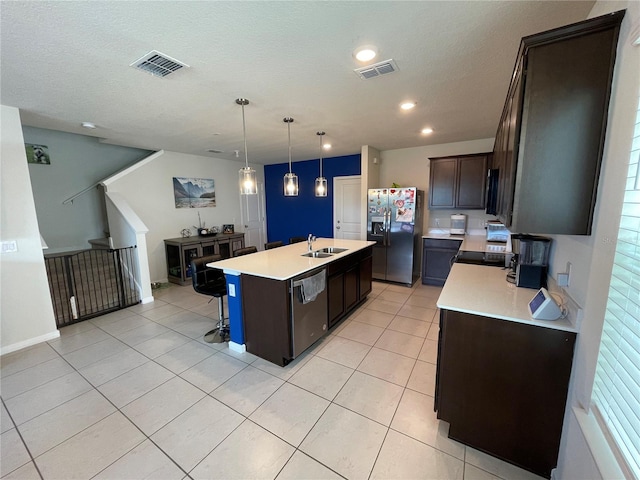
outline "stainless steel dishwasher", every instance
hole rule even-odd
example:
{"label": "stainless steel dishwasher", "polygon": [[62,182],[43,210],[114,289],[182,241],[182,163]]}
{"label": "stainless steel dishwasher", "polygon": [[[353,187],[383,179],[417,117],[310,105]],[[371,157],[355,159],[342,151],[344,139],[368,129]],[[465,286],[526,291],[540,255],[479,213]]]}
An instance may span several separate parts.
{"label": "stainless steel dishwasher", "polygon": [[[292,332],[291,338],[293,358],[299,355],[327,332],[328,317],[327,302],[326,273],[326,269],[317,269],[294,278],[290,281]],[[304,303],[303,283],[305,279],[323,281],[323,286],[322,290],[318,292],[314,300]]]}

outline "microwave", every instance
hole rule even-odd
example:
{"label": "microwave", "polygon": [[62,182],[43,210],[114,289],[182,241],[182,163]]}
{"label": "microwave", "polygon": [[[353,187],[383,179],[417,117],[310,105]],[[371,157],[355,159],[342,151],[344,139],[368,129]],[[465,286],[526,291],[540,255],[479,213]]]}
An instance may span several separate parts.
{"label": "microwave", "polygon": [[510,233],[507,229],[503,223],[497,222],[488,222],[486,228],[486,242],[501,242],[506,243],[509,237]]}

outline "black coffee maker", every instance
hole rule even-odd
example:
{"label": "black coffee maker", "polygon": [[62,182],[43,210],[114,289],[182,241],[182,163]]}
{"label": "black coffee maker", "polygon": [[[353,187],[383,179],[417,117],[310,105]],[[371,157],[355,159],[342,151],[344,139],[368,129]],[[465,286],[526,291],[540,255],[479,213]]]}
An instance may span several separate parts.
{"label": "black coffee maker", "polygon": [[551,242],[551,238],[526,234],[511,234],[511,240],[513,255],[510,266],[510,271],[507,275],[507,281],[514,283],[519,287],[523,287],[537,289],[547,286],[548,261]]}

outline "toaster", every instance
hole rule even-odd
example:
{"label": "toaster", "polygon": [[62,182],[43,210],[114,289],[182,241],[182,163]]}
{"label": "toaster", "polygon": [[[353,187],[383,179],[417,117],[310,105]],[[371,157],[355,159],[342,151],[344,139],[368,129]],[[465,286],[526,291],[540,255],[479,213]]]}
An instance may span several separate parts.
{"label": "toaster", "polygon": [[487,223],[486,230],[486,242],[502,242],[506,243],[509,237],[510,233],[502,222],[491,221]]}

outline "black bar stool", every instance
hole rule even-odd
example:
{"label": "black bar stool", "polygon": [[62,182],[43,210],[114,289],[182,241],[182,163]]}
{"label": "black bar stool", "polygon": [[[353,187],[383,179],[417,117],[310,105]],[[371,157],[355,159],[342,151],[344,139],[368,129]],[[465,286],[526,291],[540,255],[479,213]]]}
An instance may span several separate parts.
{"label": "black bar stool", "polygon": [[218,299],[218,304],[219,318],[215,328],[205,334],[203,339],[208,343],[222,343],[228,341],[229,337],[229,324],[225,323],[223,297],[227,294],[226,279],[222,270],[214,268],[207,267],[207,263],[215,262],[223,258],[219,255],[210,255],[192,259],[191,263],[192,281],[193,287],[196,292],[213,297]]}

